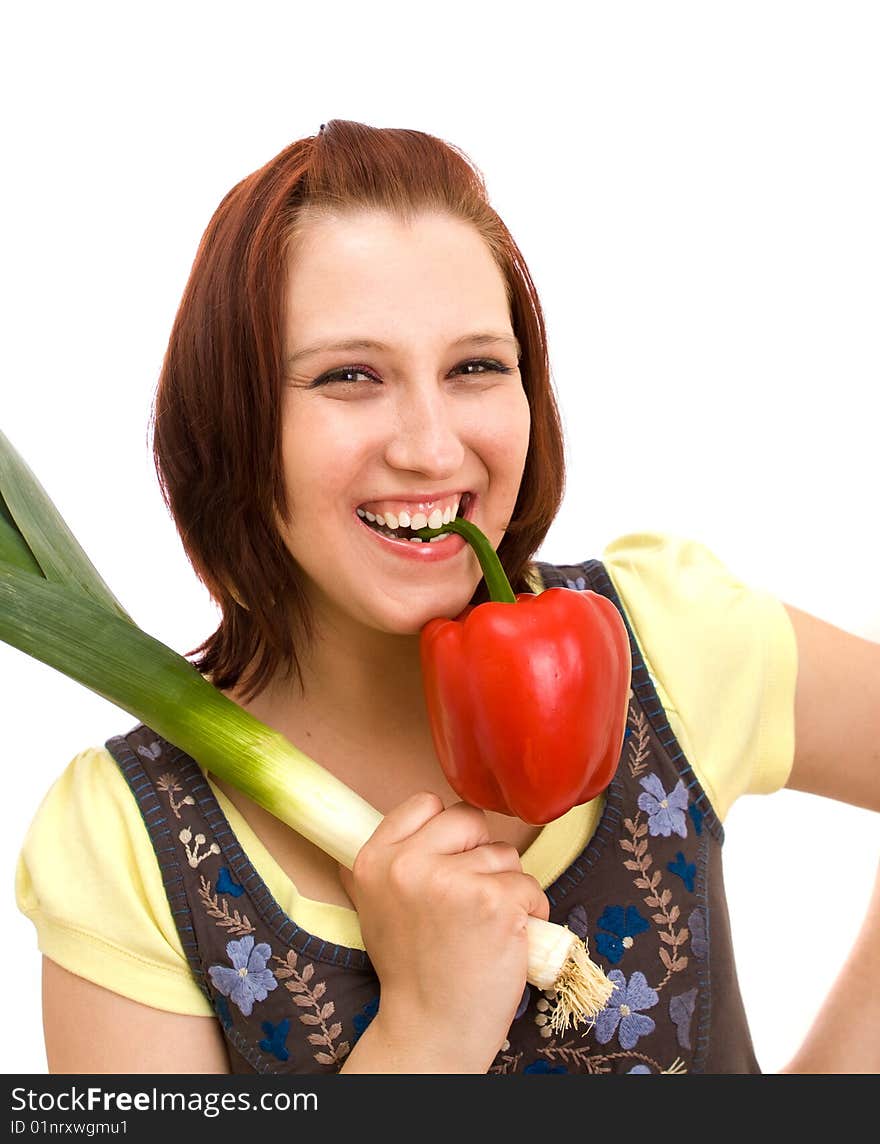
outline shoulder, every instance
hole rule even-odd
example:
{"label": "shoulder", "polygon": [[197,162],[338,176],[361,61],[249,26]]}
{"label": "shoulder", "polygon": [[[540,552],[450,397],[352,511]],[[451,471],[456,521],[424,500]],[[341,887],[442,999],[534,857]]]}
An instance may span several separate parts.
{"label": "shoulder", "polygon": [[210,1011],[189,970],[169,906],[152,844],[132,793],[112,756],[104,747],[90,746],[76,754],[51,785],[35,813],[18,857],[15,886],[17,907],[35,924],[40,951],[66,969],[134,999],[173,1011],[203,1014]]}
{"label": "shoulder", "polygon": [[794,699],[797,676],[797,647],[792,624],[783,602],[758,585],[749,583],[705,544],[690,538],[664,532],[643,532],[624,535],[606,545],[601,559],[618,595],[679,742],[722,820],[735,799],[746,792],[770,792],[784,785],[792,766],[794,747]]}

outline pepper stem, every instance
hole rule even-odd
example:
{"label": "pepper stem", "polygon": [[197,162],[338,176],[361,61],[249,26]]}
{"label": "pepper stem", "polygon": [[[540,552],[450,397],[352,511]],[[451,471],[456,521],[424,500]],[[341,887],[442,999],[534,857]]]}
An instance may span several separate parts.
{"label": "pepper stem", "polygon": [[437,529],[426,528],[414,531],[424,542],[433,537],[452,532],[458,533],[471,545],[479,561],[492,602],[517,603],[516,597],[498,556],[487,538],[472,522],[459,518],[455,519]]}

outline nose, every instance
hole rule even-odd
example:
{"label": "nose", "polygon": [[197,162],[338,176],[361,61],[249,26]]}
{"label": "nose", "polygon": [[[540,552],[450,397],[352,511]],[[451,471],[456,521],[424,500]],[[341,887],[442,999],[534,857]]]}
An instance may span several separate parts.
{"label": "nose", "polygon": [[455,417],[454,400],[435,387],[416,385],[406,387],[398,396],[393,427],[385,449],[385,460],[393,468],[418,473],[435,480],[445,480],[460,470],[465,456],[465,451],[459,419]]}

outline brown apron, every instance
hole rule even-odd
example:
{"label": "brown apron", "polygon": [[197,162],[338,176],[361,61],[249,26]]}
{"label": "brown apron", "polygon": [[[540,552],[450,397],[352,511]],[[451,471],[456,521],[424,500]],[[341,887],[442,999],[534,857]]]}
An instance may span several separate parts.
{"label": "brown apron", "polygon": [[[588,938],[590,953],[617,986],[607,1006],[592,1025],[558,1035],[551,1030],[549,997],[530,984],[490,1073],[734,1073],[759,1072],[738,986],[722,874],[723,828],[673,734],[630,629],[633,670],[628,725],[619,763],[594,835],[577,858],[546,891],[551,907],[550,919]],[[196,761],[141,724],[106,743],[135,795],[156,853],[170,905],[193,976],[213,1007],[226,1040],[232,1073],[320,1074],[337,1072],[380,1005],[379,982],[366,953],[309,934],[281,909],[243,851]],[[605,595],[624,611],[602,564],[595,560],[572,566],[537,565],[545,587],[587,588]]]}

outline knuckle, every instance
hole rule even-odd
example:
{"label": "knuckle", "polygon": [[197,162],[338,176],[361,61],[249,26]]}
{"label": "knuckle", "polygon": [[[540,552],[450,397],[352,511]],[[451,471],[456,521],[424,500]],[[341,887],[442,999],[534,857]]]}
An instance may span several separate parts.
{"label": "knuckle", "polygon": [[426,790],[422,790],[415,793],[406,800],[407,804],[415,811],[426,816],[438,814],[443,808],[443,803],[441,797],[434,792]]}
{"label": "knuckle", "polygon": [[490,844],[485,848],[487,856],[500,869],[521,869],[521,859],[517,848],[511,843],[497,841]]}
{"label": "knuckle", "polygon": [[402,897],[408,895],[412,890],[418,879],[418,873],[417,869],[418,861],[416,855],[405,849],[400,849],[394,854],[388,866],[387,877],[389,887],[396,894]]}

